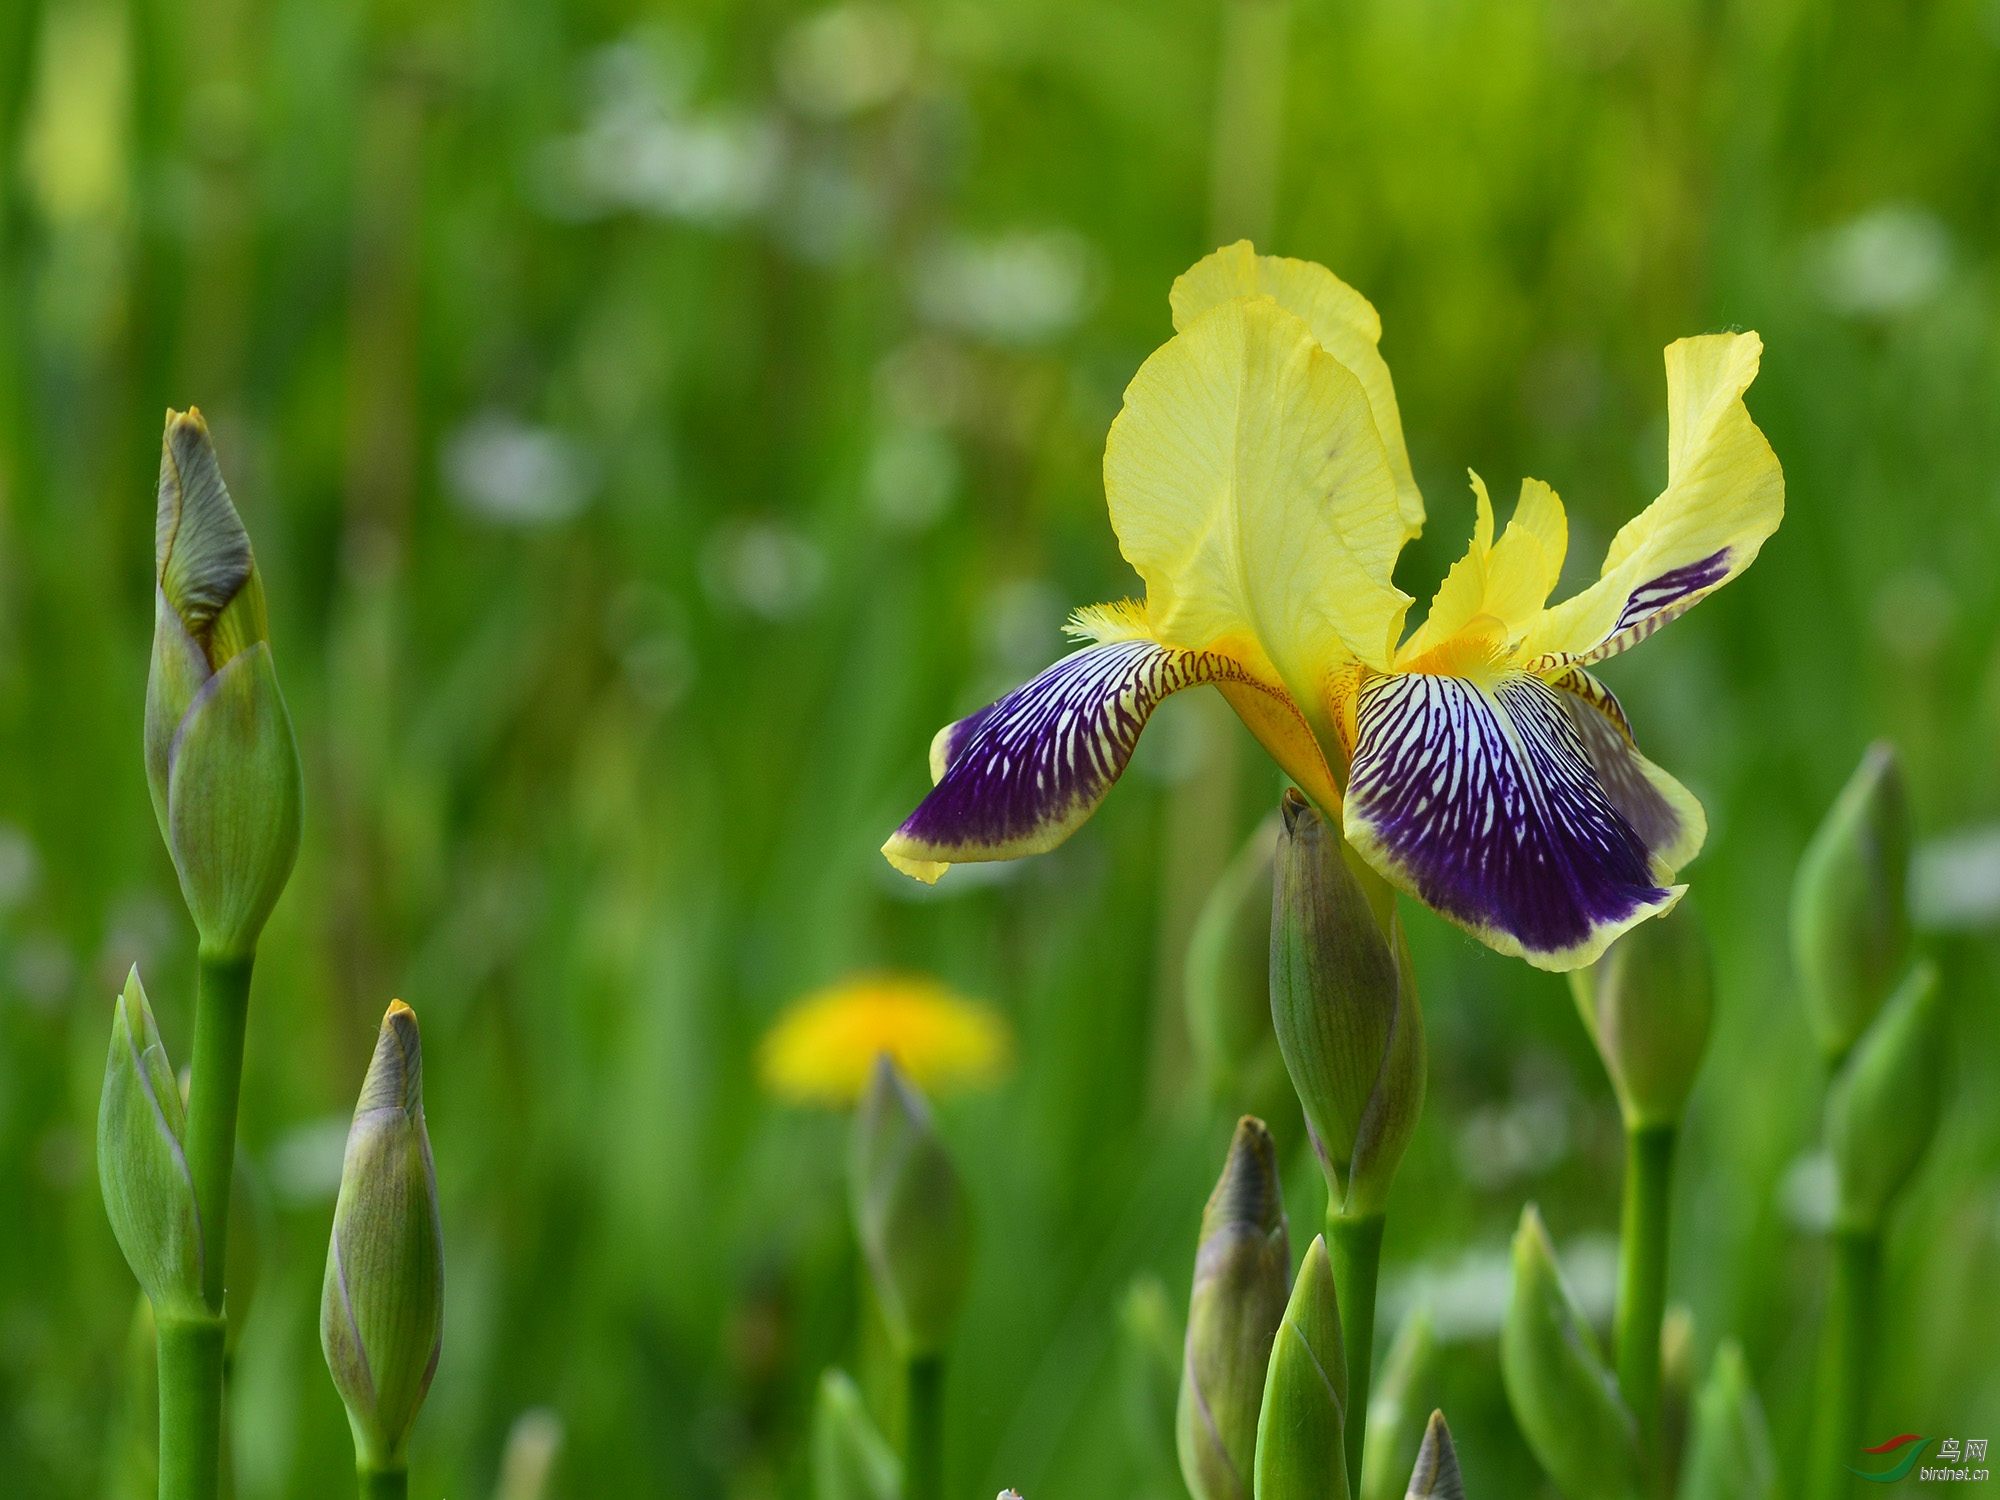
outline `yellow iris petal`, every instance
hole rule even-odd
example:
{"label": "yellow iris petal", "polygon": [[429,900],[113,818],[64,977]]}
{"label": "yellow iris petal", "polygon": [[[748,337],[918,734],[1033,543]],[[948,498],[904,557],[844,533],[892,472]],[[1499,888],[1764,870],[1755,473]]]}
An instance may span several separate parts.
{"label": "yellow iris petal", "polygon": [[1498,542],[1493,542],[1494,516],[1488,491],[1478,473],[1470,473],[1476,506],[1475,531],[1466,555],[1452,567],[1435,596],[1425,621],[1398,650],[1396,659],[1399,670],[1431,670],[1415,666],[1462,633],[1473,629],[1481,638],[1513,643],[1536,622],[1561,572],[1567,538],[1566,518],[1558,496],[1542,481],[1524,480],[1513,518]]}
{"label": "yellow iris petal", "polygon": [[1783,518],[1784,486],[1781,466],[1741,399],[1758,371],[1763,346],[1755,333],[1713,335],[1679,340],[1666,349],[1669,427],[1669,479],[1664,493],[1615,535],[1597,584],[1546,612],[1521,643],[1522,661],[1557,653],[1582,660],[1598,660],[1635,642],[1746,568]]}
{"label": "yellow iris petal", "polygon": [[962,998],[934,978],[915,975],[874,974],[854,976],[804,998],[781,1015],[762,1040],[757,1057],[760,1080],[769,1093],[789,1103],[851,1105],[864,1090],[877,1056],[887,1052],[906,1075],[933,1097],[990,1083],[1003,1074],[1012,1056],[1012,1038],[1004,1019],[988,1008]]}
{"label": "yellow iris petal", "polygon": [[1234,297],[1266,295],[1305,321],[1320,344],[1361,381],[1395,481],[1396,498],[1406,540],[1421,533],[1425,519],[1424,502],[1412,474],[1390,371],[1378,348],[1381,331],[1380,315],[1364,296],[1318,263],[1294,259],[1257,255],[1248,239],[1215,251],[1175,281],[1170,297],[1176,331],[1183,331],[1204,312]]}
{"label": "yellow iris petal", "polygon": [[1234,298],[1207,309],[1147,361],[1135,377],[1106,443],[1105,482],[1111,518],[1124,554],[1147,583],[1147,618],[1155,641],[1195,650],[1232,638],[1254,642],[1301,709],[1323,718],[1328,679],[1354,658],[1386,670],[1409,600],[1390,580],[1404,534],[1388,460],[1361,385],[1296,316],[1267,299]]}

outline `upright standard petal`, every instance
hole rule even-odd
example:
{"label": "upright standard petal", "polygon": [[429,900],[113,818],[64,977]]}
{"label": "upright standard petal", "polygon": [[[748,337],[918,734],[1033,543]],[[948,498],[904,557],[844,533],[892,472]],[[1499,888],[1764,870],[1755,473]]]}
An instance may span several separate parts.
{"label": "upright standard petal", "polygon": [[1268,296],[1305,321],[1322,347],[1358,378],[1363,386],[1395,480],[1398,507],[1406,539],[1419,535],[1425,522],[1424,502],[1412,475],[1390,372],[1378,349],[1382,326],[1377,311],[1360,293],[1318,263],[1258,254],[1247,239],[1215,251],[1177,279],[1169,296],[1176,330],[1183,331],[1206,310],[1234,297]]}
{"label": "upright standard petal", "polygon": [[1200,314],[1140,368],[1106,440],[1105,483],[1111,518],[1124,554],[1146,582],[1149,629],[1160,645],[1202,651],[1235,638],[1261,651],[1309,719],[1325,724],[1327,680],[1353,659],[1386,671],[1409,599],[1390,580],[1405,535],[1391,470],[1362,385],[1319,344],[1305,322],[1268,299],[1231,298]]}
{"label": "upright standard petal", "polygon": [[1516,671],[1496,670],[1476,678],[1415,673],[1370,679],[1360,691],[1356,714],[1357,740],[1344,811],[1348,840],[1381,874],[1501,952],[1520,955],[1539,968],[1564,971],[1593,961],[1619,932],[1672,906],[1686,888],[1664,885],[1665,870],[1607,792],[1562,695],[1539,679]]}
{"label": "upright standard petal", "polygon": [[[1087,647],[1063,658],[1016,691],[938,732],[931,749],[934,790],[882,846],[884,855],[898,870],[932,883],[953,863],[1010,859],[1055,848],[1089,817],[1127,765],[1142,730],[1158,703],[1175,691],[1205,683],[1224,684],[1271,703],[1271,715],[1299,717],[1284,695],[1259,682],[1240,662],[1216,653],[1174,649],[1142,637],[1130,636]],[[1300,722],[1291,741],[1312,746],[1312,737]],[[1331,782],[1321,761],[1316,779],[1323,787]]]}
{"label": "upright standard petal", "polygon": [[1666,349],[1669,420],[1669,478],[1665,492],[1614,536],[1598,583],[1545,613],[1521,645],[1521,665],[1532,668],[1537,661],[1592,663],[1628,648],[1687,610],[1749,566],[1784,516],[1784,482],[1779,462],[1741,399],[1758,372],[1762,346],[1756,333],[1712,335],[1679,340]]}
{"label": "upright standard petal", "polygon": [[1502,644],[1513,644],[1535,624],[1560,574],[1567,548],[1567,519],[1556,492],[1539,480],[1524,480],[1513,517],[1497,544],[1493,541],[1494,515],[1487,489],[1478,473],[1470,473],[1476,506],[1474,533],[1465,556],[1453,565],[1437,592],[1425,620],[1398,649],[1395,659],[1400,670],[1420,669],[1423,658],[1467,634]]}

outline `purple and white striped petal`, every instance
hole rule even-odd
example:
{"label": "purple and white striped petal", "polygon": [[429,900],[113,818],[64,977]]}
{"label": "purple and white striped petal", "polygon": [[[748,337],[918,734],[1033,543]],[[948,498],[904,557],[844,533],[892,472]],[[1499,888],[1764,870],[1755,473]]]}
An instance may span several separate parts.
{"label": "purple and white striped petal", "polygon": [[1549,680],[1570,715],[1605,792],[1660,864],[1675,872],[1692,860],[1704,843],[1707,830],[1706,815],[1699,802],[1684,786],[1637,750],[1627,716],[1612,691],[1585,670],[1573,667]]}
{"label": "purple and white striped petal", "polygon": [[1667,886],[1646,842],[1603,783],[1562,693],[1535,677],[1507,671],[1488,683],[1426,673],[1376,677],[1362,688],[1356,709],[1356,742],[1344,814],[1346,837],[1382,874],[1500,952],[1520,955],[1538,967],[1561,971],[1591,963],[1621,931],[1676,904],[1685,887]]}
{"label": "purple and white striped petal", "polygon": [[1125,768],[1146,722],[1159,702],[1181,688],[1224,680],[1251,680],[1238,664],[1217,654],[1164,647],[1148,639],[1129,639],[1091,646],[1068,655],[1004,698],[939,731],[931,750],[934,789],[882,847],[891,864],[917,878],[934,881],[950,863],[1010,859],[1055,848],[1086,820]]}

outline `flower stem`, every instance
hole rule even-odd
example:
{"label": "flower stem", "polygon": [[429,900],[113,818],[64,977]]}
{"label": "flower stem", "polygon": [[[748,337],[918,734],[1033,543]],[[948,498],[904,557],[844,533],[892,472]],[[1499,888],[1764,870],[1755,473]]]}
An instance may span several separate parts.
{"label": "flower stem", "polygon": [[1375,1307],[1384,1216],[1380,1213],[1350,1217],[1330,1211],[1326,1224],[1348,1372],[1348,1399],[1344,1420],[1346,1464],[1351,1483],[1358,1484],[1362,1471],[1373,1352]]}
{"label": "flower stem", "polygon": [[1881,1256],[1880,1234],[1870,1230],[1836,1229],[1832,1237],[1832,1275],[1823,1322],[1813,1442],[1812,1493],[1814,1500],[1847,1500],[1855,1491],[1849,1465],[1859,1461],[1861,1425],[1866,1413],[1867,1373],[1874,1357]]}
{"label": "flower stem", "polygon": [[1662,1412],[1661,1369],[1661,1332],[1664,1313],[1672,1165],[1678,1126],[1671,1122],[1627,1128],[1615,1328],[1615,1358],[1620,1390],[1638,1423],[1642,1471],[1652,1478],[1651,1488],[1658,1494],[1662,1467],[1660,1447]]}
{"label": "flower stem", "polygon": [[940,1355],[914,1357],[907,1363],[907,1393],[904,1494],[907,1500],[940,1500],[943,1489],[943,1407],[944,1357]]}
{"label": "flower stem", "polygon": [[359,1495],[361,1500],[407,1500],[408,1486],[408,1469],[399,1467],[392,1470],[363,1468],[358,1471]]}
{"label": "flower stem", "polygon": [[218,957],[204,953],[199,957],[194,1049],[185,1146],[203,1238],[203,1295],[210,1317],[160,1325],[160,1463],[162,1500],[215,1500],[219,1475],[223,1389],[225,1253],[249,986],[254,956]]}
{"label": "flower stem", "polygon": [[218,1492],[221,1439],[221,1395],[225,1325],[220,1318],[161,1320],[157,1327],[159,1390],[159,1500],[213,1500]]}

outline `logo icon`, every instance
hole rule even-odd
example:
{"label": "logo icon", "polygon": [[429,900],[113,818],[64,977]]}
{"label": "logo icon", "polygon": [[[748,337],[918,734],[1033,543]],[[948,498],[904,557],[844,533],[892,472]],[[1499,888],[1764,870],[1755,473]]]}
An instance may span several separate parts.
{"label": "logo icon", "polygon": [[1849,1472],[1863,1479],[1879,1483],[1892,1483],[1903,1479],[1914,1468],[1931,1440],[1916,1434],[1901,1434],[1883,1443],[1863,1450],[1867,1455],[1888,1455],[1911,1444],[1909,1451],[1890,1469],[1878,1473],[1847,1466]]}

